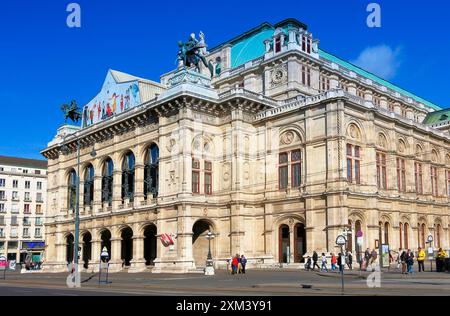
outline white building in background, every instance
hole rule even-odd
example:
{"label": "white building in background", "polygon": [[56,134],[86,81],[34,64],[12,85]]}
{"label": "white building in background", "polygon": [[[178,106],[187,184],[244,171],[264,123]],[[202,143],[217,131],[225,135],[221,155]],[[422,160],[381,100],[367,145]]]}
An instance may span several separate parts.
{"label": "white building in background", "polygon": [[5,255],[9,261],[24,262],[27,252],[32,255],[33,261],[37,262],[41,261],[43,252],[45,248],[44,236],[44,220],[46,205],[47,175],[47,161],[0,156],[0,255]]}

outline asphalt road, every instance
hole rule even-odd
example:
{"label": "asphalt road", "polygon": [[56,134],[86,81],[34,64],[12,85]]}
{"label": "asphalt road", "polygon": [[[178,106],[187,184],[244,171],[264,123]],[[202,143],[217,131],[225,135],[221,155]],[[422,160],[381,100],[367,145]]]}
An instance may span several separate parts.
{"label": "asphalt road", "polygon": [[[0,296],[115,296],[138,295],[152,296],[156,295],[173,296],[268,296],[342,295],[341,290],[341,279],[339,273],[325,273],[285,270],[251,270],[245,275],[231,275],[223,271],[216,271],[216,276],[205,276],[201,274],[185,274],[181,275],[141,273],[137,274],[119,273],[110,275],[111,284],[98,284],[98,276],[95,276],[87,282],[83,283],[81,288],[75,289],[68,288],[66,284],[67,274],[15,273],[8,273],[6,280],[0,280]],[[410,275],[402,275],[397,272],[382,273],[379,279],[381,287],[370,288],[367,284],[368,273],[346,272],[344,286],[346,295],[382,296],[399,295],[450,295],[450,273],[426,273]],[[87,280],[92,275],[82,274],[82,280]],[[312,285],[308,290],[301,285]]]}

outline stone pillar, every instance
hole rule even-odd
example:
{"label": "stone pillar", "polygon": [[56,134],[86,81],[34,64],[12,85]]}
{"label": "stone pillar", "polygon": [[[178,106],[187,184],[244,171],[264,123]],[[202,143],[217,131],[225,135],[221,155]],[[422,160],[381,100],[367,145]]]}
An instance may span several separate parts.
{"label": "stone pillar", "polygon": [[330,81],[330,87],[331,91],[333,89],[337,89],[339,85],[339,80],[338,76],[334,75],[332,75],[329,77]]}
{"label": "stone pillar", "polygon": [[112,238],[111,241],[111,249],[110,272],[118,272],[122,270],[121,248],[121,238]]}
{"label": "stone pillar", "polygon": [[129,270],[127,271],[130,273],[136,273],[145,271],[146,269],[144,254],[144,236],[140,235],[135,235],[137,236],[133,236],[133,258],[131,261],[131,266]]}
{"label": "stone pillar", "polygon": [[79,206],[80,214],[85,214],[86,210],[85,211],[84,198],[84,180],[80,180],[79,189]]}
{"label": "stone pillar", "polygon": [[92,214],[94,215],[100,212],[102,208],[102,200],[101,202],[102,196],[102,176],[98,175],[94,177],[94,188],[93,207]]}
{"label": "stone pillar", "polygon": [[113,195],[112,202],[113,210],[115,210],[119,209],[119,205],[122,205],[122,174],[121,170],[114,170],[113,175]]}
{"label": "stone pillar", "polygon": [[384,96],[383,95],[380,99],[380,108],[387,110],[388,108],[388,102],[386,97]]}
{"label": "stone pillar", "polygon": [[348,85],[348,93],[352,94],[350,95],[355,95],[355,96],[357,95],[356,84],[352,82],[351,81]]}
{"label": "stone pillar", "polygon": [[134,201],[135,207],[141,205],[141,204],[144,200],[144,174],[145,166],[142,164],[136,164],[135,169],[135,186]]}
{"label": "stone pillar", "polygon": [[99,270],[99,265],[101,250],[101,240],[97,239],[95,239],[91,241],[91,248],[92,246],[91,253],[91,260],[89,266],[96,272],[100,271]]}
{"label": "stone pillar", "polygon": [[291,221],[289,223],[290,245],[290,252],[289,263],[291,264],[295,263],[295,228],[294,223],[295,222]]}

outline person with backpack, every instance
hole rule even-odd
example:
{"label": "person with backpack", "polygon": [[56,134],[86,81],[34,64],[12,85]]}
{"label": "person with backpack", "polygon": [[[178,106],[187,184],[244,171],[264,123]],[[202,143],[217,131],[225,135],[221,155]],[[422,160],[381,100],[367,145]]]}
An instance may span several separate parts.
{"label": "person with backpack", "polygon": [[245,274],[246,268],[247,260],[243,254],[241,257],[242,275],[243,274]]}
{"label": "person with backpack", "polygon": [[336,263],[337,263],[337,259],[334,253],[332,253],[331,256],[331,270],[333,271],[337,270]]}
{"label": "person with backpack", "polygon": [[327,259],[325,253],[322,253],[322,265],[321,269],[323,272],[323,270],[327,272],[328,272],[327,263]]}
{"label": "person with backpack", "polygon": [[402,274],[407,274],[407,266],[406,262],[407,256],[406,251],[403,251],[400,256],[400,260],[402,267]]}
{"label": "person with backpack", "polygon": [[314,272],[316,265],[318,269],[321,270],[321,268],[318,264],[318,255],[316,251],[313,252],[313,258],[312,256],[313,262],[313,267],[312,269]]}

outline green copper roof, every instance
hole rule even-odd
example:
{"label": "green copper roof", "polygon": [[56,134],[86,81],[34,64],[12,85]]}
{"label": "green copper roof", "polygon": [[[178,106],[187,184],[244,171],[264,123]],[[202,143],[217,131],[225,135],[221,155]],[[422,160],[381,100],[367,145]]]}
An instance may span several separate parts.
{"label": "green copper roof", "polygon": [[371,73],[360,68],[333,55],[322,50],[319,50],[319,55],[323,58],[335,63],[348,69],[360,75],[400,93],[436,110],[441,110],[442,108],[437,105],[432,103],[405,90],[396,86],[393,84]]}
{"label": "green copper roof", "polygon": [[265,49],[264,40],[271,38],[274,32],[274,29],[262,29],[261,31],[251,36],[246,38],[232,46],[231,51],[231,67],[234,68],[238,67],[254,59],[261,57],[265,53]]}
{"label": "green copper roof", "polygon": [[423,124],[432,125],[441,122],[445,122],[450,120],[450,109],[446,109],[444,110],[433,112],[428,114],[423,123]]}

